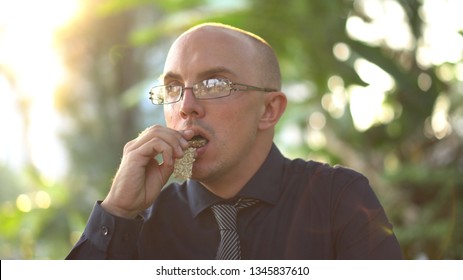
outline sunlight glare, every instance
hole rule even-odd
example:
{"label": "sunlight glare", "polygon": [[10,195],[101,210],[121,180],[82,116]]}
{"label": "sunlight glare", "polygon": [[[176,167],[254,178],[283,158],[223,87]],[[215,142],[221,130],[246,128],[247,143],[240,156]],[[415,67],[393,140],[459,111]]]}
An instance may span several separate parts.
{"label": "sunlight glare", "polygon": [[358,131],[364,131],[371,127],[374,124],[381,118],[382,105],[384,98],[384,92],[379,91],[378,89],[372,86],[365,87],[357,86],[350,86],[348,89],[350,102],[349,103],[354,125]]}
{"label": "sunlight glare", "polygon": [[368,23],[358,16],[352,16],[348,18],[346,25],[347,33],[353,38],[375,45],[385,44],[394,49],[410,49],[413,47],[413,43],[410,29],[406,21],[406,17],[405,13],[400,5],[394,1],[362,0],[356,0],[355,5],[372,19]]}
{"label": "sunlight glare", "polygon": [[16,202],[16,208],[22,212],[30,212],[32,208],[32,203],[30,197],[26,194],[21,194],[17,197]]}
{"label": "sunlight glare", "polygon": [[426,27],[423,31],[424,39],[419,50],[417,59],[422,65],[427,66],[431,64],[438,65],[446,62],[455,63],[462,59],[463,39],[459,32],[463,31],[463,20],[461,20],[461,11],[463,11],[463,1],[459,0],[449,0],[445,1],[425,0],[420,15],[426,23]]}
{"label": "sunlight glare", "polygon": [[[382,0],[356,0],[354,7],[372,19],[368,22],[356,15],[349,17],[346,24],[347,33],[354,39],[359,40],[371,45],[378,46],[384,44],[394,49],[410,49],[417,45],[417,60],[421,66],[425,68],[434,65],[440,65],[446,63],[456,63],[453,73],[449,73],[448,69],[442,68],[439,74],[447,79],[451,79],[453,74],[457,80],[463,80],[463,68],[461,63],[463,46],[463,39],[460,33],[463,29],[463,20],[461,20],[461,12],[463,8],[463,1],[459,0],[423,0],[419,14],[425,24],[423,30],[423,41],[413,43],[410,29],[407,24],[407,17],[403,9],[396,1]],[[357,129],[363,130],[367,129],[376,122],[386,123],[394,118],[394,110],[389,106],[383,104],[384,94],[394,87],[394,80],[385,72],[367,61],[361,59],[355,62],[355,68],[362,80],[370,85],[365,88],[355,86],[349,89],[350,107],[354,120]],[[437,138],[445,137],[449,132],[450,126],[444,109],[441,105],[435,107],[435,111],[428,127]],[[433,85],[429,74],[423,73],[418,76],[417,84],[421,90],[426,91]],[[326,94],[324,109],[332,107],[330,100]],[[341,51],[336,49],[335,56],[346,59],[340,55]]]}
{"label": "sunlight glare", "polygon": [[450,107],[450,101],[448,97],[444,95],[440,95],[437,99],[432,117],[431,118],[431,125],[434,135],[437,139],[441,139],[447,136],[451,133],[452,127],[449,122],[448,117],[448,111]]}
{"label": "sunlight glare", "polygon": [[326,123],[326,118],[323,113],[319,112],[312,112],[314,113],[310,114],[309,120],[308,122],[311,129],[316,130],[321,130],[325,127]]}
{"label": "sunlight glare", "polygon": [[334,45],[333,50],[332,50],[334,55],[338,60],[342,61],[346,61],[350,58],[351,54],[351,52],[350,48],[347,44],[343,43],[338,43]]}
{"label": "sunlight glare", "polygon": [[302,136],[301,131],[299,127],[295,124],[289,124],[283,127],[282,128],[282,133],[280,133],[280,142],[287,146],[296,146],[301,145],[302,141],[301,142]]}
{"label": "sunlight glare", "polygon": [[350,108],[356,129],[360,131],[366,130],[376,123],[389,123],[394,117],[394,112],[392,108],[383,103],[387,92],[394,88],[395,83],[392,77],[383,70],[374,64],[364,59],[357,59],[354,66],[361,79],[370,85],[365,87],[357,86],[352,86],[348,88],[350,104]]}
{"label": "sunlight glare", "polygon": [[323,148],[327,145],[327,141],[326,137],[322,131],[316,130],[307,130],[306,134],[306,142],[309,147],[314,150],[318,150]]}
{"label": "sunlight glare", "polygon": [[[12,132],[11,137],[17,140],[13,142],[6,140],[0,139],[0,144],[5,150],[0,150],[0,159],[9,160],[10,155],[5,155],[5,151],[28,148],[31,153],[25,160],[30,160],[46,176],[56,177],[62,174],[66,165],[64,153],[57,135],[57,131],[59,124],[59,117],[54,107],[54,92],[65,75],[63,65],[59,59],[54,46],[55,32],[77,14],[79,4],[79,0],[45,0],[41,1],[25,0],[17,0],[0,3],[0,64],[5,65],[13,79],[8,87],[7,96],[0,96],[2,103],[5,100],[13,104],[23,102],[27,106],[21,110],[16,106],[9,107],[14,109],[0,112],[0,117],[6,130]],[[23,128],[18,132],[18,121],[11,122],[10,119],[18,119],[23,123],[29,120],[26,132]]]}
{"label": "sunlight glare", "polygon": [[43,191],[38,191],[36,194],[35,192],[34,201],[38,208],[44,209],[48,209],[50,207],[51,203],[51,198],[49,194],[47,192]]}
{"label": "sunlight glare", "polygon": [[395,86],[395,82],[393,78],[386,72],[376,65],[364,59],[359,59],[355,60],[354,66],[355,70],[363,81],[383,91],[389,91]]}

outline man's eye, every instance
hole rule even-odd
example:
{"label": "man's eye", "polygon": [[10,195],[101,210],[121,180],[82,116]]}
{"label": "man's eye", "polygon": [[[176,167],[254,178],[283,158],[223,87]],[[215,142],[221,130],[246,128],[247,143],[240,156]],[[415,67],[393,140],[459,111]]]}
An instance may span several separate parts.
{"label": "man's eye", "polygon": [[179,86],[171,86],[169,85],[165,87],[165,93],[168,95],[174,95],[178,94],[181,90],[181,87]]}
{"label": "man's eye", "polygon": [[166,87],[170,90],[179,91],[181,91],[183,87],[180,85],[169,85]]}

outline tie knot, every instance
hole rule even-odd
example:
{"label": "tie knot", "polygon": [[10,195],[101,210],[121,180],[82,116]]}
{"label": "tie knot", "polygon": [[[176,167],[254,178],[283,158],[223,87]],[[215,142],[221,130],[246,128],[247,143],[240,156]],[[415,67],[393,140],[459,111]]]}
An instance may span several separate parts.
{"label": "tie knot", "polygon": [[220,230],[236,230],[236,222],[238,211],[247,207],[249,207],[259,202],[257,199],[241,197],[238,201],[233,204],[227,203],[222,203],[211,206],[211,208],[218,223]]}
{"label": "tie knot", "polygon": [[232,205],[230,204],[217,204],[212,206],[211,207],[211,208],[217,221],[220,230],[236,230],[237,209]]}

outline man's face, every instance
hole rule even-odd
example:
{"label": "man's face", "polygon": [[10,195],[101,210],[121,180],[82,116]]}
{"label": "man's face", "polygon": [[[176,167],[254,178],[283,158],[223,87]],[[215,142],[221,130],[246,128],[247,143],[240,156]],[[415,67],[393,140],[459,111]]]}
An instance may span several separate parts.
{"label": "man's face", "polygon": [[[164,105],[164,112],[167,126],[177,130],[191,129],[208,140],[206,146],[198,149],[193,171],[193,178],[210,183],[227,177],[240,176],[241,168],[248,168],[252,162],[253,152],[258,146],[258,123],[264,109],[264,94],[260,92],[234,92],[229,96],[217,99],[201,100],[195,98],[190,88],[184,92],[183,99],[174,104]],[[253,62],[255,51],[252,43],[242,35],[219,29],[207,28],[194,31],[183,36],[175,42],[167,58],[164,71],[164,84],[175,84],[189,87],[201,81],[211,78],[224,78],[234,82],[260,86]]]}

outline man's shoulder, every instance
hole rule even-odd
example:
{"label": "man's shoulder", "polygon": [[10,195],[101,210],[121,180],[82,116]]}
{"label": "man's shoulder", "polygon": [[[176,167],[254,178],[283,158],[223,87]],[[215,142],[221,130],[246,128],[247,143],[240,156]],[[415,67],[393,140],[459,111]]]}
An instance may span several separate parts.
{"label": "man's shoulder", "polygon": [[160,201],[168,201],[173,199],[176,200],[179,198],[185,197],[186,195],[186,182],[181,183],[179,182],[172,181],[164,186],[157,200]]}
{"label": "man's shoulder", "polygon": [[346,187],[354,185],[360,185],[364,186],[369,185],[368,180],[363,174],[353,169],[340,165],[330,165],[330,164],[312,160],[294,159],[292,160],[288,160],[285,175],[286,181],[299,182],[301,187],[309,187],[313,189],[317,189],[326,191],[330,190],[332,191],[336,190],[340,191]]}
{"label": "man's shoulder", "polygon": [[363,174],[355,170],[345,166],[337,164],[335,165],[330,165],[330,164],[312,160],[306,160],[298,158],[296,159],[288,159],[287,163],[287,170],[291,172],[308,174],[316,176],[338,176],[343,178],[364,177]]}

